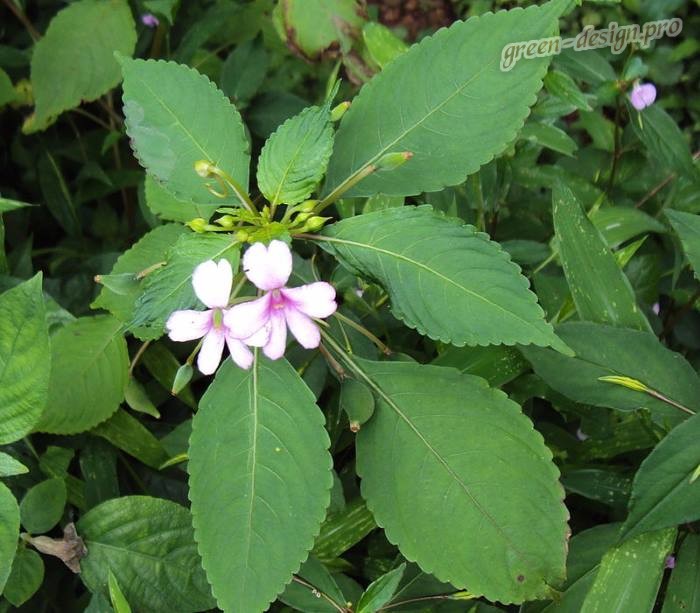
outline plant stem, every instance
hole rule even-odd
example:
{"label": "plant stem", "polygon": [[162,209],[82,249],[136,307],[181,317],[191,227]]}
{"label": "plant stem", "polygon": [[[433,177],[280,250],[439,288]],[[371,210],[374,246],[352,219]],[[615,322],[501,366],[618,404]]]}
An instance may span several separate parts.
{"label": "plant stem", "polygon": [[359,169],[344,181],[327,196],[321,200],[314,210],[314,214],[318,215],[329,206],[335,202],[344,193],[353,187],[362,180],[377,170],[377,166],[373,164],[367,164],[367,165]]}
{"label": "plant stem", "polygon": [[311,590],[313,594],[324,599],[340,613],[349,613],[349,610],[345,607],[336,602],[333,598],[298,575],[294,574],[292,578],[294,582],[295,582]]}
{"label": "plant stem", "polygon": [[131,362],[128,373],[131,377],[135,368],[139,361],[152,342],[151,340],[146,340],[139,348]]}
{"label": "plant stem", "polygon": [[391,349],[372,333],[363,326],[339,312],[335,311],[334,316],[367,338],[373,343],[387,356],[392,354]]}
{"label": "plant stem", "polygon": [[18,7],[15,4],[12,0],[3,0],[4,3],[8,8],[24,26],[35,43],[41,38],[41,34],[36,29],[26,16],[24,12]]}
{"label": "plant stem", "polygon": [[[676,173],[672,173],[654,187],[640,200],[635,204],[635,208],[640,208],[649,200],[655,196],[665,187],[672,181],[677,177]],[[693,160],[697,160],[700,156],[700,149],[693,154]]]}

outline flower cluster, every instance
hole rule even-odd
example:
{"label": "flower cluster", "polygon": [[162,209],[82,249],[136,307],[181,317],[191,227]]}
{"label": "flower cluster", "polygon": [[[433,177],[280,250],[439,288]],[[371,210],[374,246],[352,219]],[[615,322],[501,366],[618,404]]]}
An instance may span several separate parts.
{"label": "flower cluster", "polygon": [[313,318],[325,318],[334,313],[337,307],[334,288],[326,282],[317,282],[293,288],[285,287],[292,272],[292,254],[286,243],[274,239],[268,247],[257,242],[247,250],[243,258],[243,269],[249,281],[265,293],[261,297],[228,307],[233,279],[231,264],[226,260],[203,262],[195,270],[191,279],[195,294],[208,309],[204,311],[180,310],[171,314],[166,324],[169,337],[176,341],[187,341],[203,338],[197,361],[198,369],[205,374],[213,374],[221,361],[224,345],[228,346],[232,359],[240,368],[249,369],[253,362],[253,355],[249,347],[261,347],[264,354],[272,360],[283,356],[287,342],[287,328],[302,346],[309,349],[317,347],[320,342],[320,331]]}

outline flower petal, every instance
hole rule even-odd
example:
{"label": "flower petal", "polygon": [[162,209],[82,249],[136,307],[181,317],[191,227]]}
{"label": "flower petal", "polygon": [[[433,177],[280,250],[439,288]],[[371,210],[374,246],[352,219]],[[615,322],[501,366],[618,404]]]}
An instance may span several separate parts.
{"label": "flower petal", "polygon": [[212,312],[209,310],[205,311],[185,310],[179,310],[172,313],[169,317],[166,323],[169,338],[174,341],[184,342],[201,338],[208,332],[212,325]]}
{"label": "flower petal", "polygon": [[222,329],[213,328],[205,335],[197,360],[197,364],[200,371],[206,375],[210,375],[215,372],[221,360],[222,355],[225,342],[225,336]]}
{"label": "flower petal", "polygon": [[639,84],[635,85],[629,97],[633,107],[637,110],[640,111],[649,106],[655,101],[657,92],[655,86],[649,82],[644,84]]}
{"label": "flower petal", "polygon": [[270,334],[270,326],[266,324],[265,326],[249,337],[242,339],[242,342],[249,346],[258,347],[262,347],[267,344]]}
{"label": "flower petal", "polygon": [[317,282],[294,288],[285,288],[281,291],[284,297],[291,301],[298,310],[311,317],[325,318],[334,313],[337,308],[337,304],[335,301],[336,292],[332,285],[325,282]]}
{"label": "flower petal", "polygon": [[301,345],[307,349],[312,349],[319,346],[321,338],[320,332],[318,326],[305,314],[293,307],[289,307],[285,309],[285,318],[290,331]]}
{"label": "flower petal", "polygon": [[247,346],[243,342],[228,335],[226,335],[226,342],[232,359],[239,367],[247,370],[252,366],[254,358],[253,354]]}
{"label": "flower petal", "polygon": [[192,277],[192,283],[195,293],[201,302],[211,308],[222,308],[227,306],[231,292],[233,275],[231,264],[225,259],[221,259],[217,264],[212,260],[207,261],[197,266],[194,271]]}
{"label": "flower petal", "polygon": [[243,258],[243,270],[250,281],[257,287],[264,290],[271,290],[283,287],[287,282],[292,270],[292,254],[286,243],[274,239],[267,248],[261,243],[256,243],[247,249]]}
{"label": "flower petal", "polygon": [[268,323],[270,316],[270,295],[268,293],[262,297],[257,299],[239,304],[223,312],[223,322],[232,337],[239,339],[245,339],[255,334]]}
{"label": "flower petal", "polygon": [[286,321],[282,310],[277,310],[270,318],[270,334],[269,339],[263,350],[264,354],[271,359],[275,360],[282,357],[286,348]]}

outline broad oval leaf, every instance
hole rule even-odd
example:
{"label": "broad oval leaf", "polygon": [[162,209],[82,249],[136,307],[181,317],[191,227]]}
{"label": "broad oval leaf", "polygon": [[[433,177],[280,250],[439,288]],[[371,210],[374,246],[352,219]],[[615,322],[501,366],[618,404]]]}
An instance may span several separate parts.
{"label": "broad oval leaf", "polygon": [[634,479],[629,507],[629,514],[621,530],[621,539],[630,538],[640,533],[674,526],[700,519],[700,482],[697,477],[700,464],[700,415],[696,415],[672,430],[654,449],[642,463]]}
{"label": "broad oval leaf", "polygon": [[38,431],[59,434],[73,434],[87,430],[104,421],[116,411],[123,400],[128,368],[128,356],[126,342],[122,334],[122,323],[112,317],[105,315],[81,318],[66,325],[53,335],[51,342],[51,354],[52,360],[47,407],[34,429]]}
{"label": "broad oval leaf", "polygon": [[3,597],[15,607],[19,607],[32,597],[40,587],[44,578],[44,564],[40,555],[35,551],[21,545],[16,554],[12,565],[12,569],[3,593]]}
{"label": "broad oval leaf", "polygon": [[578,200],[569,187],[558,181],[553,188],[553,218],[562,266],[579,316],[585,320],[645,330],[650,330],[648,322],[637,306],[634,291],[602,236],[585,214]]}
{"label": "broad oval leaf", "polygon": [[194,419],[190,441],[188,470],[194,529],[203,563],[219,606],[226,611],[245,613],[265,610],[290,580],[312,547],[329,503],[332,478],[328,436],[324,427],[324,418],[312,394],[292,367],[284,360],[270,361],[258,355],[251,371],[240,370],[228,359],[220,368],[213,382],[203,397]]}
{"label": "broad oval leaf", "polygon": [[35,534],[45,533],[52,529],[62,517],[67,498],[66,486],[63,478],[57,477],[41,481],[28,490],[20,503],[20,515],[21,523],[26,531]]}
{"label": "broad oval leaf", "polygon": [[422,334],[454,345],[523,344],[549,345],[566,350],[546,321],[535,295],[528,289],[528,281],[499,245],[473,227],[437,214],[428,206],[388,209],[347,219],[333,225],[325,231],[322,245],[339,258],[344,265],[354,273],[376,280],[384,286],[391,298],[394,315]]}
{"label": "broad oval leaf", "polygon": [[159,338],[163,333],[166,320],[174,310],[193,308],[199,303],[192,285],[192,273],[199,264],[208,260],[218,261],[224,257],[231,263],[233,271],[237,271],[240,253],[240,245],[233,240],[231,235],[199,234],[189,232],[180,236],[166,256],[166,264],[146,277],[143,284],[143,291],[136,301],[133,318],[130,324],[130,330],[143,340]]}
{"label": "broad oval leaf", "polygon": [[533,366],[535,371],[548,385],[576,402],[626,411],[648,408],[657,421],[675,425],[687,417],[687,413],[649,394],[599,379],[608,376],[627,377],[638,381],[693,411],[700,412],[700,379],[683,356],[664,347],[653,334],[587,322],[569,322],[556,327],[557,334],[576,353],[575,357],[565,357],[550,350],[527,346],[521,350]]}
{"label": "broad oval leaf", "polygon": [[32,87],[36,103],[35,116],[31,125],[31,130],[43,130],[52,118],[66,110],[76,107],[83,101],[95,100],[117,85],[121,79],[120,69],[113,55],[115,50],[127,56],[133,53],[136,42],[136,29],[129,5],[125,0],[82,0],[72,3],[53,18],[45,34],[37,43],[32,55],[31,68]]}
{"label": "broad oval leaf", "polygon": [[14,476],[27,473],[29,470],[26,466],[7,453],[0,452],[0,477]]}
{"label": "broad oval leaf", "polygon": [[665,209],[665,213],[669,220],[674,230],[679,237],[686,256],[692,268],[696,279],[700,279],[700,215],[677,211],[670,209]]}
{"label": "broad oval leaf", "polygon": [[[208,78],[189,67],[171,62],[121,58],[124,79],[123,96],[126,127],[135,154],[145,169],[177,196],[197,204],[210,204],[217,199],[206,188],[207,181],[195,174],[194,165],[198,160],[206,160],[229,174],[246,190],[248,185],[249,163],[249,145],[239,113],[224,95]],[[218,203],[238,204],[236,197],[230,194]]]}
{"label": "broad oval leaf", "polygon": [[77,523],[77,530],[84,541],[89,554],[81,560],[81,579],[92,592],[101,592],[106,595],[109,571],[113,573],[126,598],[136,611],[168,612],[175,611],[186,613],[211,609],[214,604],[198,555],[191,525],[191,515],[187,509],[171,501],[144,496],[128,496],[107,501],[87,512]]}
{"label": "broad oval leaf", "polygon": [[296,204],[308,198],[319,182],[325,172],[333,148],[333,131],[330,121],[330,99],[323,107],[310,107],[285,122],[269,137],[261,152],[258,164],[257,177],[260,190],[270,203],[274,205],[281,203]]}
{"label": "broad oval leaf", "polygon": [[19,440],[33,429],[46,405],[47,399],[51,359],[42,288],[42,277],[39,273],[34,278],[6,291],[0,295],[0,387],[0,444],[6,444]]}
{"label": "broad oval leaf", "polygon": [[16,500],[9,488],[0,481],[0,593],[1,593],[10,574],[17,547],[20,523],[19,508]]}
{"label": "broad oval leaf", "polygon": [[363,180],[346,195],[365,196],[380,193],[391,195],[412,195],[458,184],[508,146],[522,127],[541,85],[550,58],[522,60],[506,72],[499,67],[504,49],[511,43],[553,36],[556,32],[557,20],[567,3],[556,0],[539,7],[489,13],[455,24],[423,40],[390,63],[363,88],[342,120],[329,167],[325,193],[329,193],[365,165],[375,163],[388,152],[411,151],[414,157],[400,168],[378,173]]}
{"label": "broad oval leaf", "polygon": [[507,603],[544,597],[549,588],[563,579],[566,554],[568,512],[563,504],[564,490],[558,482],[559,473],[542,438],[514,402],[480,378],[461,374],[453,369],[409,363],[380,363],[357,359],[357,363],[378,397],[374,417],[362,427],[357,437],[357,470],[362,479],[362,493],[379,524],[408,560],[416,561],[424,571],[477,595]]}

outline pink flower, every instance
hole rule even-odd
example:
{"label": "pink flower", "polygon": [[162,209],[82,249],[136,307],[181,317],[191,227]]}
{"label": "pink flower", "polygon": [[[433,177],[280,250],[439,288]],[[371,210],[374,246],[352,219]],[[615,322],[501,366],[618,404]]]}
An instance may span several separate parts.
{"label": "pink flower", "polygon": [[260,336],[243,341],[233,337],[224,321],[231,291],[233,275],[230,263],[223,258],[217,264],[211,260],[202,263],[193,271],[192,284],[196,295],[209,309],[205,311],[187,310],[179,310],[172,313],[166,323],[169,338],[175,341],[188,341],[203,338],[202,346],[197,359],[197,366],[203,374],[209,375],[215,372],[222,358],[224,343],[228,346],[232,358],[236,364],[242,368],[247,369],[253,364],[253,354],[245,343],[255,346],[261,346],[268,338]]}
{"label": "pink flower", "polygon": [[636,110],[640,111],[649,106],[656,100],[656,89],[654,85],[650,83],[642,84],[638,82],[634,84],[632,91],[629,96],[630,101],[632,105]]}
{"label": "pink flower", "polygon": [[146,26],[150,28],[154,28],[158,26],[159,22],[158,18],[155,15],[148,13],[141,15],[141,22]]}
{"label": "pink flower", "polygon": [[311,318],[325,318],[334,313],[337,307],[334,288],[326,282],[317,282],[294,288],[285,287],[292,270],[292,254],[286,243],[274,239],[267,248],[261,243],[252,244],[243,257],[243,268],[249,280],[258,288],[267,292],[260,298],[234,306],[224,316],[224,323],[234,338],[243,339],[269,337],[262,348],[266,356],[274,360],[282,357],[286,348],[287,328],[302,346],[308,349],[317,347],[320,343],[320,332],[318,326]]}
{"label": "pink flower", "polygon": [[674,569],[676,565],[676,560],[675,556],[669,554],[665,560],[665,568],[668,569]]}

